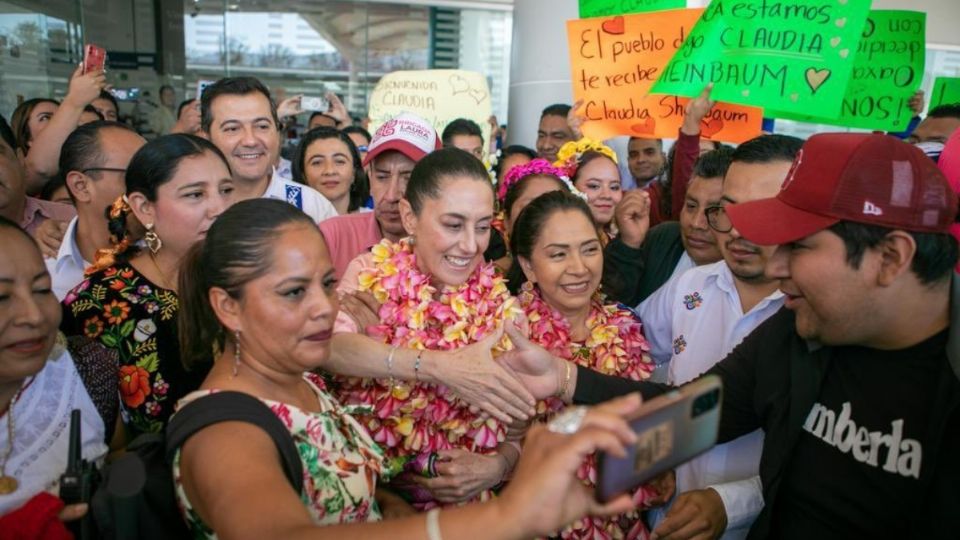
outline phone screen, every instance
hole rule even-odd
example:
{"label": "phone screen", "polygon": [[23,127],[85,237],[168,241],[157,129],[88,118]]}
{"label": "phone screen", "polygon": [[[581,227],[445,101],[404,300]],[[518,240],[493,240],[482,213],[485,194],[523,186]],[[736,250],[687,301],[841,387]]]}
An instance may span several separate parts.
{"label": "phone screen", "polygon": [[103,70],[105,65],[106,53],[105,49],[93,44],[87,44],[85,48],[83,67],[83,74]]}

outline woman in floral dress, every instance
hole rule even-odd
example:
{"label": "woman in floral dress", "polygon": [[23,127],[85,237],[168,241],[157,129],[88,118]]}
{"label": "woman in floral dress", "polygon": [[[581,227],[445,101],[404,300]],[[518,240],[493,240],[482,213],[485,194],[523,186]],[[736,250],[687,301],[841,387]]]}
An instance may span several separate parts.
{"label": "woman in floral dress", "polygon": [[109,225],[114,248],[101,251],[85,280],[64,297],[62,329],[67,336],[85,336],[117,351],[119,359],[119,386],[123,422],[129,439],[141,433],[162,431],[179,398],[198,387],[205,374],[203,367],[188,372],[181,363],[176,328],[178,305],[177,282],[180,261],[191,245],[204,237],[213,220],[233,201],[233,184],[229,168],[221,152],[205,139],[181,134],[164,136],[147,143],[132,158],[125,177],[126,191],[109,209]]}
{"label": "woman in floral dress", "polygon": [[[603,266],[603,250],[589,207],[580,197],[561,191],[550,191],[532,200],[518,215],[511,238],[511,248],[516,259],[511,272],[511,285],[519,287],[518,300],[527,318],[530,330],[530,339],[553,354],[570,362],[569,368],[576,364],[607,374],[638,380],[647,379],[654,367],[646,353],[649,347],[642,333],[641,323],[633,311],[620,305],[607,303],[600,289]],[[560,537],[582,539],[645,538],[647,533],[637,511],[611,519],[589,518],[580,520],[560,533]],[[596,461],[592,455],[582,465],[577,475],[591,488],[596,480]],[[642,505],[658,500],[658,493],[651,488],[640,488],[634,495],[635,502]],[[561,409],[563,405],[559,399],[550,398],[540,404],[540,411],[547,416]]]}

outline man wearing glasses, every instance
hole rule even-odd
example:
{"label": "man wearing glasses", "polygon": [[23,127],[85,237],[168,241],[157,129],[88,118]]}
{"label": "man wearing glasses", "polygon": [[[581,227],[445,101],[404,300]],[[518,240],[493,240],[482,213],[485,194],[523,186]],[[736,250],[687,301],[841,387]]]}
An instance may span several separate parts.
{"label": "man wearing glasses", "polygon": [[132,156],[147,142],[133,130],[124,124],[107,121],[98,121],[79,127],[69,135],[62,147],[59,162],[59,172],[63,174],[68,192],[76,207],[77,216],[70,220],[56,256],[45,260],[57,298],[62,300],[69,291],[83,280],[83,271],[94,259],[96,250],[110,246],[110,241],[105,211],[125,190],[125,173]]}
{"label": "man wearing glasses", "polygon": [[[723,260],[694,268],[672,278],[638,307],[653,357],[658,364],[668,362],[667,382],[673,386],[689,382],[721,360],[754,329],[783,306],[785,296],[778,290],[779,282],[764,276],[765,267],[777,246],[758,246],[744,239],[732,225],[725,211],[727,205],[773,197],[777,194],[803,142],[797,138],[768,134],[751,140],[736,149],[723,181],[721,203],[706,210],[707,221],[716,238]],[[757,470],[763,442],[762,431],[758,431],[717,447],[676,469],[677,498],[654,518],[657,528],[675,530],[677,525],[705,517],[709,522],[711,532],[724,532],[723,539],[743,539],[764,504]]]}

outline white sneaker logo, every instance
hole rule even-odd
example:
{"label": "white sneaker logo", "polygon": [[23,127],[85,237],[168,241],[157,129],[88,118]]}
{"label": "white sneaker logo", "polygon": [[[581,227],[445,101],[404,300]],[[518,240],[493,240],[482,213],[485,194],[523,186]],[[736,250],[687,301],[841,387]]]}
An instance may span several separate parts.
{"label": "white sneaker logo", "polygon": [[865,201],[864,204],[862,213],[866,215],[883,216],[883,210],[879,207],[869,201]]}

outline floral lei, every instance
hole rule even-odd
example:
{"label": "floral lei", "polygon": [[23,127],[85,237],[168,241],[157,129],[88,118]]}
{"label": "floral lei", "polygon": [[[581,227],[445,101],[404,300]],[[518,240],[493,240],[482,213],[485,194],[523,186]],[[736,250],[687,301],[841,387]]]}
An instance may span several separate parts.
{"label": "floral lei", "polygon": [[611,148],[598,141],[585,137],[575,141],[571,141],[564,144],[557,153],[557,159],[553,165],[562,170],[571,178],[575,175],[584,154],[591,151],[602,154],[609,158],[616,164],[618,161],[616,154]]}
{"label": "floral lei", "polygon": [[550,164],[547,160],[541,158],[537,158],[528,163],[511,167],[506,173],[502,181],[497,190],[497,197],[500,204],[503,205],[509,189],[528,176],[541,175],[554,177],[566,186],[569,191],[577,196],[585,199],[587,196],[575,188],[564,170],[555,166]]}
{"label": "floral lei", "polygon": [[[453,350],[478,341],[491,334],[506,321],[519,316],[522,312],[492,264],[482,263],[465,283],[455,288],[445,288],[439,292],[430,283],[430,276],[419,271],[410,241],[402,240],[397,244],[385,240],[372,248],[374,267],[359,274],[359,290],[371,292],[380,304],[380,324],[369,329],[370,335],[392,345],[419,350]],[[388,457],[409,456],[456,448],[488,454],[504,439],[505,429],[499,422],[471,413],[468,406],[443,385],[380,380],[350,378],[341,387],[341,399],[346,403],[372,406],[373,414],[361,419],[376,441],[385,447]],[[505,337],[494,350],[501,351],[511,347]]]}
{"label": "floral lei", "polygon": [[[615,305],[604,305],[602,295],[595,295],[591,304],[591,311],[586,322],[591,334],[582,344],[573,341],[569,324],[565,317],[546,303],[537,289],[528,282],[522,286],[518,299],[528,319],[531,337],[553,354],[579,365],[606,374],[637,380],[648,379],[654,367],[647,355],[649,345],[641,331],[641,324],[631,310]],[[560,532],[560,537],[577,539],[646,538],[647,532],[636,511],[613,518],[583,518]],[[576,473],[586,486],[594,487],[597,476],[596,458],[590,455]],[[538,403],[538,413],[548,415],[563,409],[563,403],[554,397]],[[655,493],[642,486],[634,494],[634,502],[639,506]]]}

